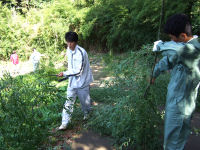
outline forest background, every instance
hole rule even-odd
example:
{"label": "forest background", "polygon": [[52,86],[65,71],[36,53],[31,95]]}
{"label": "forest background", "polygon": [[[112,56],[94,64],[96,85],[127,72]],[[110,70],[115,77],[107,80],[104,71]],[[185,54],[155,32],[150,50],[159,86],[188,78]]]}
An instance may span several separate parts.
{"label": "forest background", "polygon": [[[143,95],[145,91],[154,61],[154,55],[151,51],[153,42],[157,40],[159,35],[160,39],[165,40],[169,40],[162,31],[163,25],[168,17],[175,13],[185,13],[190,17],[193,27],[193,33],[199,36],[200,30],[200,0],[178,0],[174,1],[166,0],[60,0],[0,0],[0,61],[8,61],[13,50],[16,50],[21,60],[28,60],[33,48],[37,48],[38,51],[48,56],[48,60],[42,64],[42,68],[38,74],[31,74],[14,78],[9,75],[0,80],[1,93],[0,106],[0,147],[7,149],[34,149],[40,147],[47,146],[47,141],[49,127],[53,128],[58,124],[60,115],[58,112],[65,100],[62,94],[66,90],[67,84],[60,87],[52,86],[56,79],[51,77],[42,78],[50,74],[57,73],[65,68],[55,69],[54,62],[60,62],[64,61],[61,54],[65,50],[66,44],[64,38],[65,31],[74,31],[78,33],[80,38],[79,43],[83,47],[90,53],[103,53],[103,60],[106,71],[110,70],[110,74],[116,79],[106,84],[107,88],[97,88],[91,90],[91,96],[102,104],[95,108],[91,117],[88,121],[87,126],[100,133],[114,138],[117,147],[131,147],[135,149],[150,150],[160,149],[162,144],[162,131],[163,113],[162,108],[164,105],[169,73],[159,78],[157,83],[150,89],[149,96],[145,99]],[[197,103],[197,110],[200,109],[199,101]],[[79,118],[80,113],[78,111],[75,117]]]}
{"label": "forest background", "polygon": [[[131,50],[136,51],[140,47],[145,44],[151,43],[157,39],[158,30],[160,25],[160,20],[162,5],[162,0],[156,0],[152,1],[148,0],[143,1],[139,0],[73,0],[47,0],[1,0],[0,8],[0,33],[1,35],[0,40],[1,44],[0,49],[0,56],[1,60],[8,58],[13,50],[17,49],[18,53],[22,58],[27,59],[30,54],[33,47],[37,47],[40,52],[49,54],[62,52],[64,48],[64,35],[66,31],[72,30],[77,32],[80,37],[80,44],[88,50],[102,51],[106,52],[111,50],[115,52],[126,52]],[[175,13],[185,13],[191,18],[194,34],[199,34],[199,24],[200,20],[199,15],[199,0],[179,0],[175,1],[165,0],[163,14],[163,19],[162,26],[166,20],[166,18]]]}

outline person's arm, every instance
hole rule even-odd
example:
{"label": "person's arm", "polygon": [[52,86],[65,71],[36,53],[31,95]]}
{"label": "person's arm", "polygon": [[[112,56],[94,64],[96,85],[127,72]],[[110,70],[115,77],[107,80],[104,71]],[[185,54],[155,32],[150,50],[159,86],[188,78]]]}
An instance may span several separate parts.
{"label": "person's arm", "polygon": [[153,51],[156,52],[160,51],[164,57],[157,63],[154,69],[153,76],[153,77],[150,82],[152,85],[155,81],[156,77],[157,77],[163,72],[172,69],[172,68],[177,62],[178,57],[177,52],[177,50],[179,50],[185,45],[182,43],[178,43],[173,41],[165,42],[159,41],[155,41],[154,44]]}
{"label": "person's arm", "polygon": [[149,81],[153,84],[158,76],[163,72],[168,70],[172,68],[172,62],[170,62],[170,59],[166,56],[162,58],[155,66],[153,73],[153,77],[151,81]]}
{"label": "person's arm", "polygon": [[80,76],[84,68],[84,60],[85,56],[84,58],[85,55],[83,53],[80,49],[77,50],[81,53],[80,54],[76,59],[73,65],[75,66],[71,67],[72,63],[71,65],[71,60],[72,58],[69,59],[68,64],[68,70],[64,72],[63,71],[63,76]]}

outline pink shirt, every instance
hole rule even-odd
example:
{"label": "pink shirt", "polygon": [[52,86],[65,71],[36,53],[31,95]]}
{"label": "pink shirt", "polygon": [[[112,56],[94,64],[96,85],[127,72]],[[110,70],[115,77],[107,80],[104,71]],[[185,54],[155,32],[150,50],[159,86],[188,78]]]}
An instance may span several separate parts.
{"label": "pink shirt", "polygon": [[19,63],[19,59],[17,54],[12,54],[10,58],[10,59],[14,65],[18,64]]}

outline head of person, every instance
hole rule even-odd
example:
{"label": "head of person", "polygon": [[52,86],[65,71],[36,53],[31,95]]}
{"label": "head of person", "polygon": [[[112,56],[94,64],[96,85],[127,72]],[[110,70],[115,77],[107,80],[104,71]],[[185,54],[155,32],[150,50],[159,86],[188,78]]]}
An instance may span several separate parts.
{"label": "head of person", "polygon": [[70,48],[68,49],[75,50],[76,44],[77,46],[78,38],[78,34],[75,32],[70,31],[70,32],[65,33],[65,39],[67,43],[67,46]]}
{"label": "head of person", "polygon": [[14,49],[13,54],[16,54],[16,51]]}
{"label": "head of person", "polygon": [[33,52],[37,51],[36,50],[36,48],[33,48]]}
{"label": "head of person", "polygon": [[168,18],[164,27],[164,32],[170,36],[168,37],[172,38],[170,39],[176,42],[186,42],[190,40],[193,36],[192,35],[192,28],[189,18],[184,14],[175,14]]}

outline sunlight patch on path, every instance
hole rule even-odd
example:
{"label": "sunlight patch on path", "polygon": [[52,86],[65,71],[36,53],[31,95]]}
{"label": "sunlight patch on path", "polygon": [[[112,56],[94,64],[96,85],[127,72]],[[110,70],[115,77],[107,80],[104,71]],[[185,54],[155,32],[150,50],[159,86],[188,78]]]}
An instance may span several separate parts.
{"label": "sunlight patch on path", "polygon": [[114,77],[110,76],[106,75],[108,74],[102,69],[104,69],[102,64],[98,64],[96,65],[92,64],[91,67],[94,79],[95,80],[91,83],[91,87],[105,87],[106,85],[106,81],[110,81],[114,79]]}
{"label": "sunlight patch on path", "polygon": [[0,64],[0,69],[1,67],[0,74],[0,78],[1,78],[4,76],[2,75],[8,73],[9,74],[13,77],[15,77],[19,75],[22,75],[27,74],[33,71],[32,64],[28,61],[20,62],[18,65],[17,71],[15,73],[15,66],[10,62],[1,61]]}

